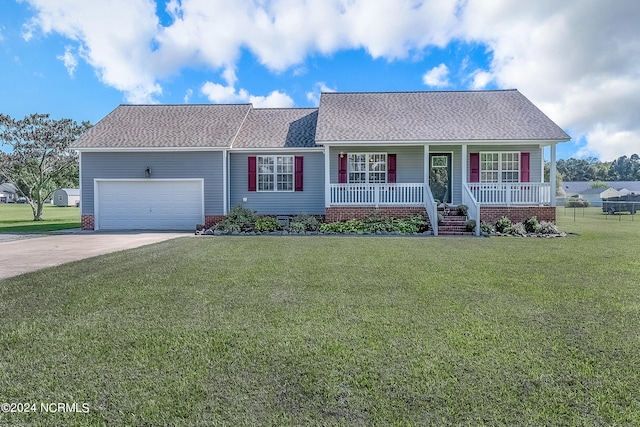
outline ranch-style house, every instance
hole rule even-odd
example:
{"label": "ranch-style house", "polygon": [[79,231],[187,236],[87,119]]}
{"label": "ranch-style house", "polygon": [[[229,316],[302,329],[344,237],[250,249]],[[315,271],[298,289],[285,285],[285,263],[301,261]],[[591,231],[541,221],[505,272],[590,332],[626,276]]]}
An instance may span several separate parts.
{"label": "ranch-style house", "polygon": [[[517,90],[467,91],[322,93],[318,108],[255,109],[251,104],[203,105],[119,105],[72,145],[79,152],[82,229],[179,229],[192,230],[197,223],[210,226],[222,219],[233,206],[242,205],[263,215],[323,214],[327,221],[366,217],[374,211],[391,216],[426,215],[437,236],[437,206],[467,204],[469,217],[479,221],[494,221],[505,215],[518,222],[534,215],[540,220],[555,221],[556,143],[569,141],[571,137]],[[544,179],[544,147],[549,147],[551,170],[549,182]]]}

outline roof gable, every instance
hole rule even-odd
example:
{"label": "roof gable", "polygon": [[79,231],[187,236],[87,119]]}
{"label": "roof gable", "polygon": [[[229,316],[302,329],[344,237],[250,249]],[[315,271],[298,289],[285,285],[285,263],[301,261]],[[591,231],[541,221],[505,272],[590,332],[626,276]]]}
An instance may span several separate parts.
{"label": "roof gable", "polygon": [[315,136],[318,111],[316,108],[267,108],[263,109],[252,109],[249,113],[232,145],[233,148],[290,148],[315,147]]}
{"label": "roof gable", "polygon": [[567,141],[569,136],[517,90],[497,91],[457,91],[366,93],[323,93],[321,97],[316,135],[317,142],[364,141],[497,141],[519,140]]}
{"label": "roof gable", "polygon": [[222,148],[229,147],[251,107],[251,104],[220,105],[209,104],[200,105],[121,105],[111,112],[72,144],[72,148],[80,149],[103,148],[109,149],[130,148]]}

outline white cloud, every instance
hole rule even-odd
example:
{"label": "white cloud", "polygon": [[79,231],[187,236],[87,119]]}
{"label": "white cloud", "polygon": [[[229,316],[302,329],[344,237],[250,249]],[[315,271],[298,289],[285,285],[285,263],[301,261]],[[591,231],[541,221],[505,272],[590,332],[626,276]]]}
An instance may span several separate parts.
{"label": "white cloud", "polygon": [[314,85],[312,90],[306,93],[307,100],[315,106],[319,105],[320,97],[321,92],[334,92],[338,91],[334,88],[331,88],[324,83],[326,82],[318,82],[314,84]]}
{"label": "white cloud", "polygon": [[152,102],[154,97],[163,93],[157,81],[158,73],[154,66],[155,58],[150,46],[157,32],[158,20],[155,14],[155,3],[150,0],[111,0],[107,1],[63,0],[27,0],[39,13],[27,23],[24,38],[29,41],[37,27],[45,34],[56,32],[78,43],[78,51],[82,58],[95,69],[100,79],[106,84],[124,92],[129,102]]}
{"label": "white cloud", "polygon": [[72,52],[72,46],[65,46],[65,53],[56,57],[57,59],[62,61],[69,75],[73,78],[75,70],[78,64],[77,58],[75,56]]}
{"label": "white cloud", "polygon": [[[223,74],[224,85],[208,82],[201,89],[210,99],[249,102],[252,96],[242,89],[234,89],[238,84],[235,72],[242,51],[246,50],[268,69],[278,73],[291,68],[296,76],[307,71],[305,60],[314,54],[327,55],[346,49],[363,49],[372,57],[390,60],[428,55],[431,46],[445,48],[453,39],[486,46],[491,59],[488,69],[472,69],[466,59],[456,77],[476,90],[492,84],[504,88],[518,88],[555,121],[575,135],[586,135],[588,147],[602,157],[629,154],[625,140],[637,141],[640,134],[640,50],[636,26],[640,19],[640,1],[540,0],[532,2],[513,0],[273,0],[173,0],[162,2],[172,21],[162,27],[156,14],[156,2],[151,0],[26,0],[36,11],[36,16],[25,25],[23,36],[27,41],[38,32],[60,34],[76,42],[77,56],[92,66],[105,84],[122,91],[130,102],[152,102],[162,94],[161,82],[171,74],[190,67],[204,67]],[[425,83],[435,87],[454,86],[453,78],[442,64],[424,75]],[[256,103],[286,104],[290,96],[275,90],[265,97],[256,97]],[[306,99],[315,100],[313,90]]]}
{"label": "white cloud", "polygon": [[250,96],[249,101],[257,108],[288,108],[293,107],[294,103],[293,99],[285,93],[276,90],[271,92],[268,96]]}
{"label": "white cloud", "polygon": [[[211,102],[219,104],[232,103],[252,103],[255,108],[286,108],[293,107],[294,103],[293,99],[285,93],[278,91],[272,91],[268,96],[258,96],[249,94],[245,89],[236,90],[233,85],[223,85],[211,82],[205,82],[201,88],[201,91]],[[226,77],[230,77],[228,74]]]}
{"label": "white cloud", "polygon": [[588,150],[607,161],[638,150],[640,135],[640,48],[637,35],[637,23],[640,19],[640,2],[602,2],[598,0],[568,0],[561,2],[550,0],[523,3],[511,0],[497,0],[490,2],[479,0],[469,0],[461,16],[461,35],[469,40],[487,43],[493,56],[489,75],[477,73],[472,84],[480,86],[491,78],[501,87],[518,89],[576,138],[582,135],[586,136]]}
{"label": "white cloud", "polygon": [[590,131],[586,136],[587,144],[583,149],[578,152],[578,155],[586,157],[595,154],[604,159],[612,160],[624,155],[638,154],[640,151],[640,138],[637,132],[623,130],[619,130],[614,127],[598,123]]}
{"label": "white cloud", "polygon": [[193,90],[189,88],[186,92],[184,97],[183,100],[185,104],[188,104],[190,100],[192,95],[193,95]]}
{"label": "white cloud", "polygon": [[482,70],[475,70],[471,75],[472,79],[471,88],[477,90],[486,88],[489,83],[494,79],[493,75],[489,72]]}
{"label": "white cloud", "polygon": [[448,78],[449,70],[447,66],[443,62],[437,66],[426,72],[423,76],[423,83],[428,86],[441,88],[449,86],[450,82]]}

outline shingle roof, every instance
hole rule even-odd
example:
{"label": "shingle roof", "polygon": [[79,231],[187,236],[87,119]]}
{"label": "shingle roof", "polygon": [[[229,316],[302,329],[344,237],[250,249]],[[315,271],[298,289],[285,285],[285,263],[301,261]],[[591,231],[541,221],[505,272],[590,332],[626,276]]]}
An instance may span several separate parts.
{"label": "shingle roof", "polygon": [[[581,194],[592,187],[594,183],[593,181],[567,181],[562,183],[563,186],[567,194]],[[599,183],[601,182],[619,191],[624,188],[630,191],[640,192],[640,181],[598,181]]]}
{"label": "shingle roof", "polygon": [[449,91],[415,92],[351,93],[325,93],[321,95],[316,136],[317,143],[337,141],[488,141],[527,140],[562,141],[570,140],[569,136],[517,90],[495,91]]}
{"label": "shingle roof", "polygon": [[294,148],[305,147],[315,147],[315,136],[318,111],[316,108],[267,108],[265,109],[252,109],[243,124],[233,144],[233,148],[277,148],[290,147]]}
{"label": "shingle roof", "polygon": [[229,147],[238,130],[251,107],[249,104],[220,105],[204,104],[202,105],[120,105],[100,121],[73,144],[72,148],[194,148],[200,147],[215,148]]}

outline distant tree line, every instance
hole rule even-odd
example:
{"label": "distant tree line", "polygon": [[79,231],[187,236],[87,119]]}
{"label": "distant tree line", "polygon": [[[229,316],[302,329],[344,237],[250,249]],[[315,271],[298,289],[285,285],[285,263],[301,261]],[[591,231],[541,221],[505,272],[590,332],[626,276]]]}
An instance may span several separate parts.
{"label": "distant tree line", "polygon": [[633,154],[630,157],[622,156],[611,162],[601,161],[596,158],[592,157],[581,159],[570,158],[557,160],[556,167],[563,181],[636,181],[640,180],[640,156]]}

